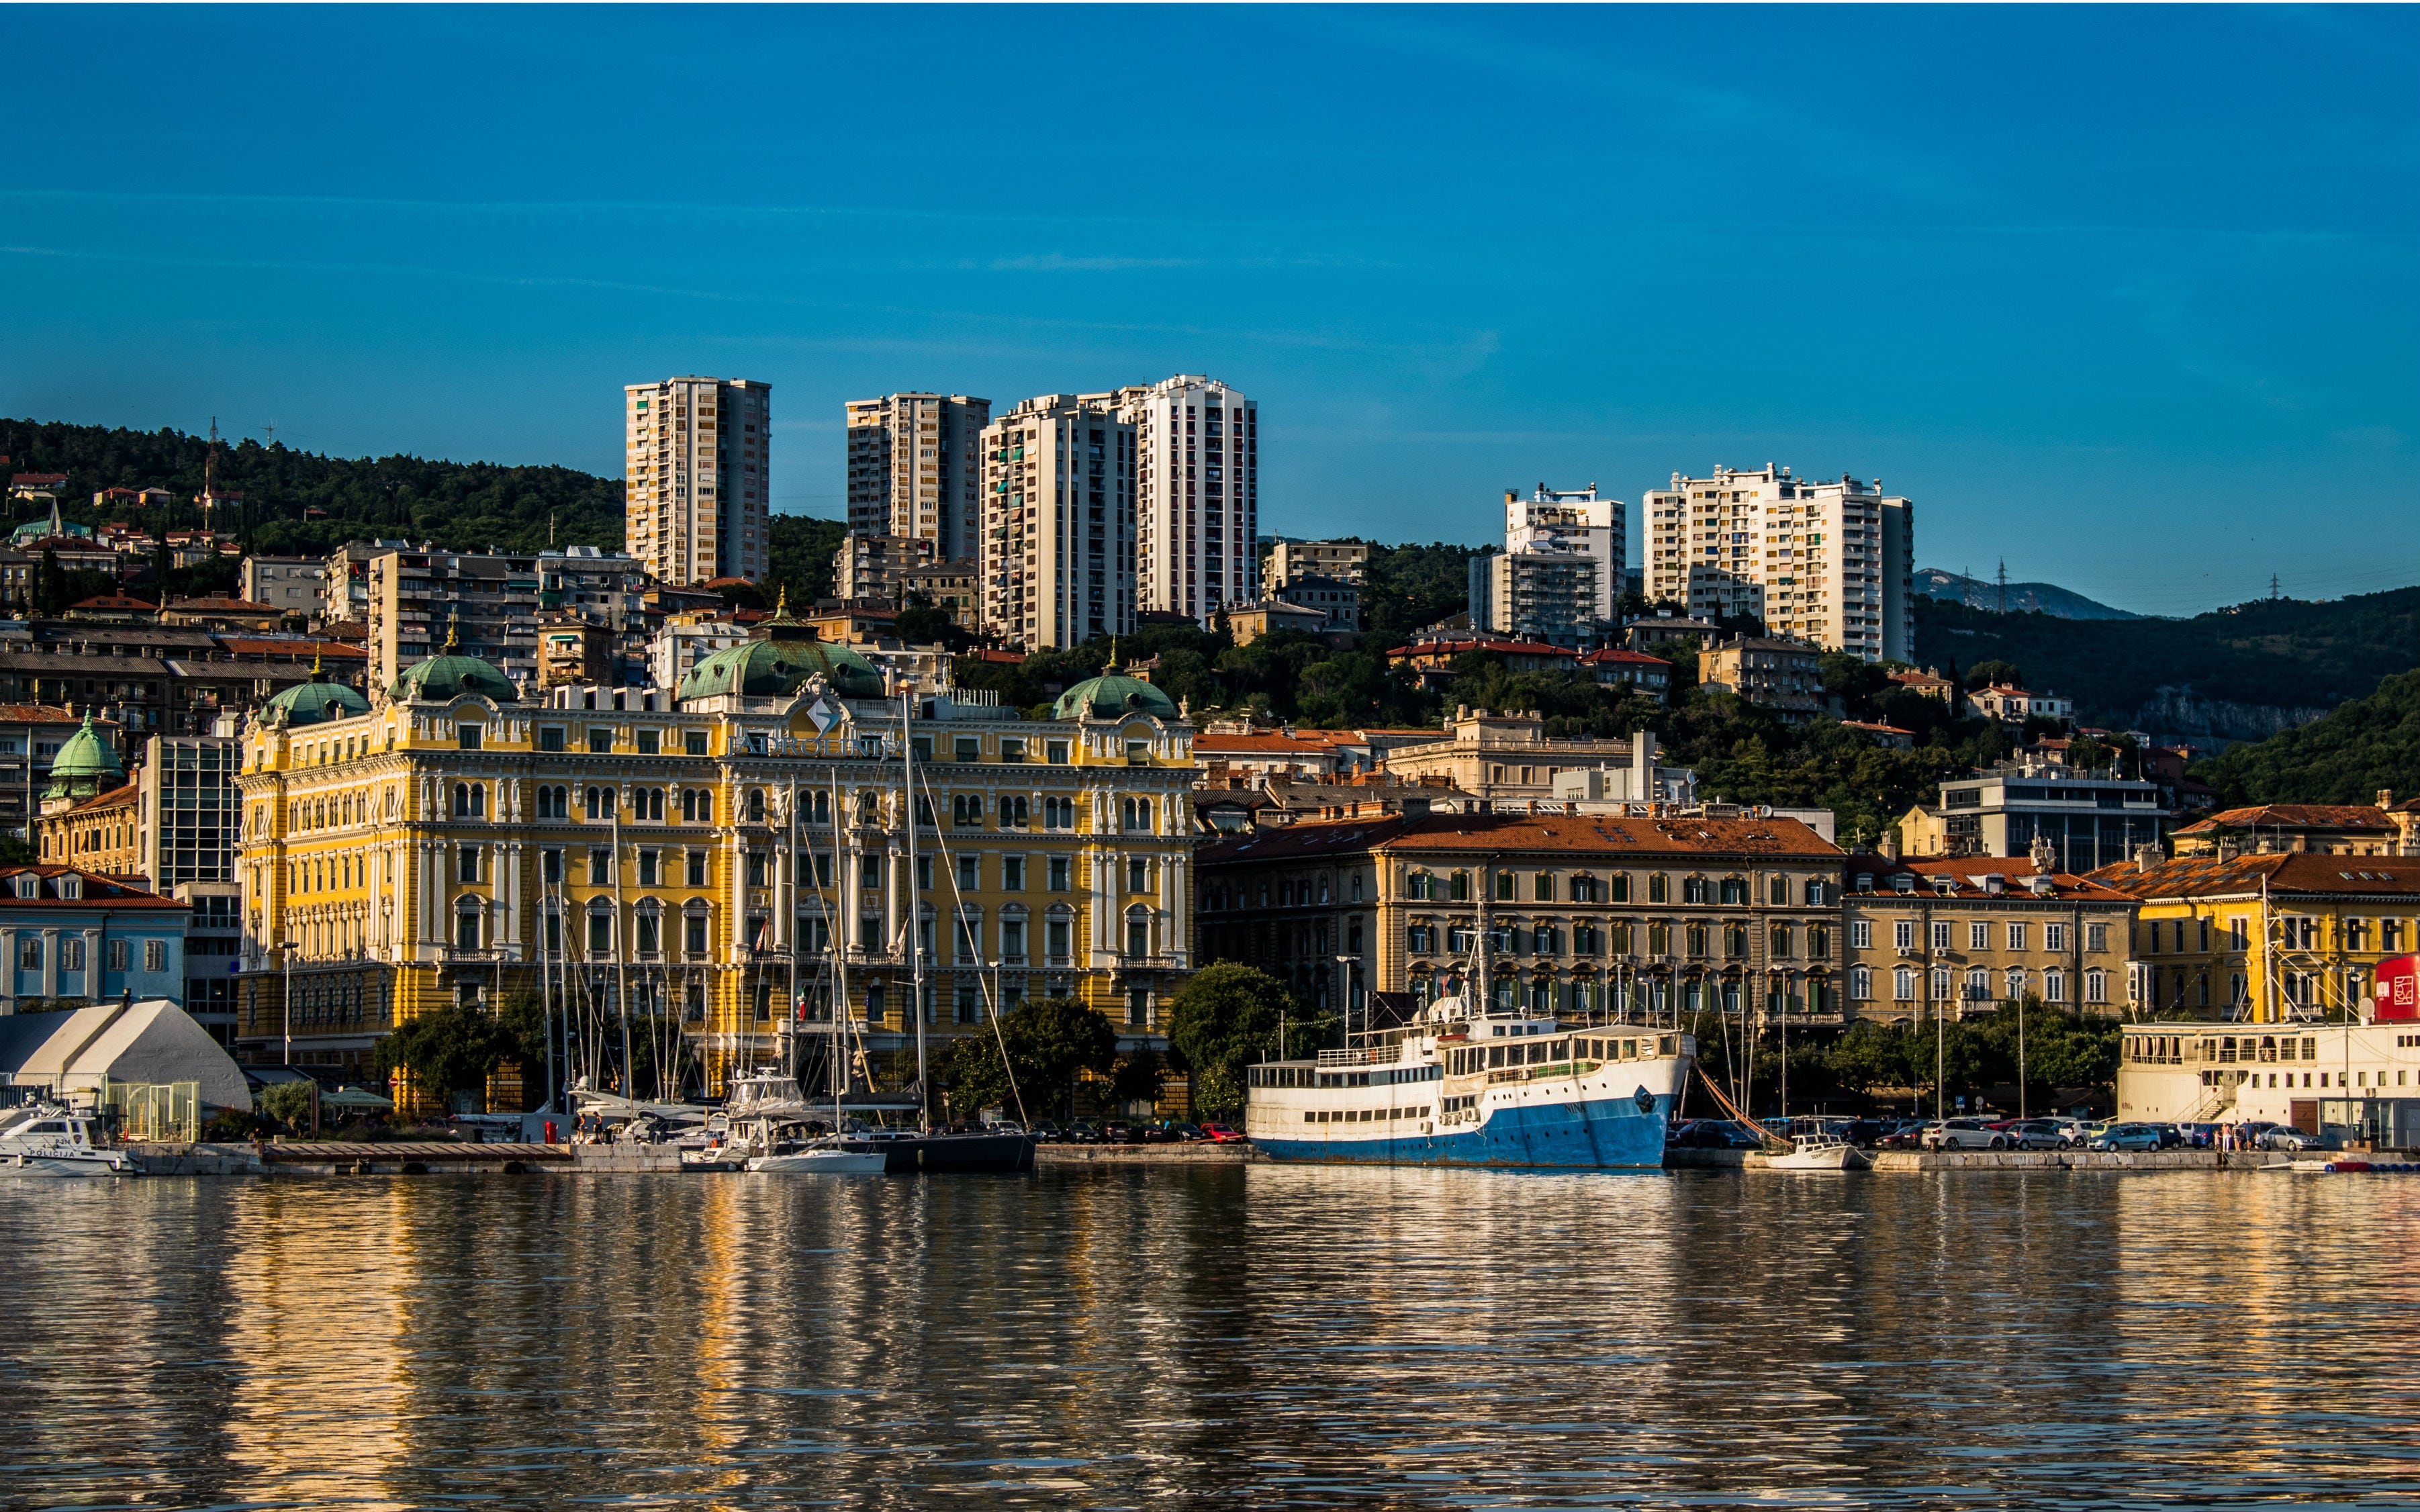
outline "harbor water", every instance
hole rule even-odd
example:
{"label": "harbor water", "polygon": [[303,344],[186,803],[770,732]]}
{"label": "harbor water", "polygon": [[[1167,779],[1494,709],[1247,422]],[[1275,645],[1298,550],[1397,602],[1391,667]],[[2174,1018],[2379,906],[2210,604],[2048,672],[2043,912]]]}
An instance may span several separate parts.
{"label": "harbor water", "polygon": [[2420,1395],[2411,1366],[2420,1178],[2037,1171],[1849,1177],[1699,1171],[1628,1176],[1261,1166],[1060,1170],[1006,1178],[529,1177],[0,1182],[7,1308],[0,1328],[0,1506],[30,1507],[831,1506],[1854,1506],[2407,1505],[2420,1497]]}

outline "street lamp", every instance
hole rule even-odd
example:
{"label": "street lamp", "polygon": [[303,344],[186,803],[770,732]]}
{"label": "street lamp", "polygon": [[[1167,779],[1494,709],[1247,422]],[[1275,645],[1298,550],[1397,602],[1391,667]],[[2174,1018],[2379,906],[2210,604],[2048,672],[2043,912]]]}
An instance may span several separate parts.
{"label": "street lamp", "polygon": [[[1344,1030],[1348,1047],[1352,1038],[1352,1009],[1353,965],[1357,958],[1349,954],[1338,954],[1333,958],[1342,969],[1343,982],[1343,997],[1342,1011]],[[1368,1033],[1368,1014],[1364,1012],[1364,1034]]]}

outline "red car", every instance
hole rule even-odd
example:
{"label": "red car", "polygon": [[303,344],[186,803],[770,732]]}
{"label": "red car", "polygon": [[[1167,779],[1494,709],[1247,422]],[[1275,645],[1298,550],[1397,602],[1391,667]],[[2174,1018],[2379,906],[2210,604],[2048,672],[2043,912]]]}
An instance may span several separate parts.
{"label": "red car", "polygon": [[1219,1144],[1241,1142],[1248,1142],[1247,1135],[1230,1126],[1218,1123],[1206,1123],[1201,1126],[1202,1134],[1211,1142]]}

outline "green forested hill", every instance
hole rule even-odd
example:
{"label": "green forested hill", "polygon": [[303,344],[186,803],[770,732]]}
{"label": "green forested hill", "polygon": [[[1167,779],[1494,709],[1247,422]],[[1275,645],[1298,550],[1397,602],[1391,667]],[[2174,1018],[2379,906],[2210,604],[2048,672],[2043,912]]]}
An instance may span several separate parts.
{"label": "green forested hill", "polygon": [[[403,455],[343,458],[246,440],[222,443],[216,470],[219,487],[244,495],[240,515],[212,523],[240,532],[249,552],[265,555],[320,555],[351,539],[401,538],[461,549],[537,550],[551,544],[618,548],[623,545],[624,484],[566,467],[463,463]],[[116,516],[92,508],[91,495],[107,487],[166,487],[177,499],[168,520],[143,520],[156,530],[198,524],[193,500],[202,489],[208,440],[167,429],[150,432],[0,418],[0,454],[9,457],[8,472],[67,473],[60,504],[67,519],[96,526]],[[831,554],[842,530],[837,522],[779,515],[773,519],[772,573],[797,597],[814,598],[830,592]],[[17,504],[11,519],[24,517],[31,506]]]}
{"label": "green forested hill", "polygon": [[2194,772],[2217,790],[2223,807],[2268,803],[2358,804],[2370,802],[2380,790],[2392,789],[2400,798],[2420,795],[2420,670],[2385,678],[2370,695],[2343,704],[2318,721],[2257,743],[2236,744],[2213,761],[2197,765]]}
{"label": "green forested hill", "polygon": [[2209,735],[2255,741],[2311,720],[2340,703],[2368,695],[2383,677],[2420,666],[2420,587],[2318,603],[2290,600],[2257,601],[2181,620],[2082,621],[2034,613],[2004,615],[1927,597],[1916,598],[1916,660],[1944,670],[1994,659],[2015,664],[2031,688],[2071,696],[2082,723],[2169,735]]}

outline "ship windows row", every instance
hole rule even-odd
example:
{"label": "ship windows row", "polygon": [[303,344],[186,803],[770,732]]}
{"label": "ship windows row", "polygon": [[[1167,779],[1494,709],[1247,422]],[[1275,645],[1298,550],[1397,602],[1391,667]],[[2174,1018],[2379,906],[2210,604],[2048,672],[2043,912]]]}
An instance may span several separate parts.
{"label": "ship windows row", "polygon": [[1306,1110],[1303,1120],[1307,1123],[1362,1122],[1426,1119],[1429,1116],[1429,1107],[1423,1106],[1403,1108],[1322,1109]]}
{"label": "ship windows row", "polygon": [[1467,1075],[1499,1068],[1557,1064],[1574,1060],[1602,1062],[1652,1058],[1657,1054],[1656,1039],[1572,1038],[1473,1047],[1447,1051],[1450,1074]]}

